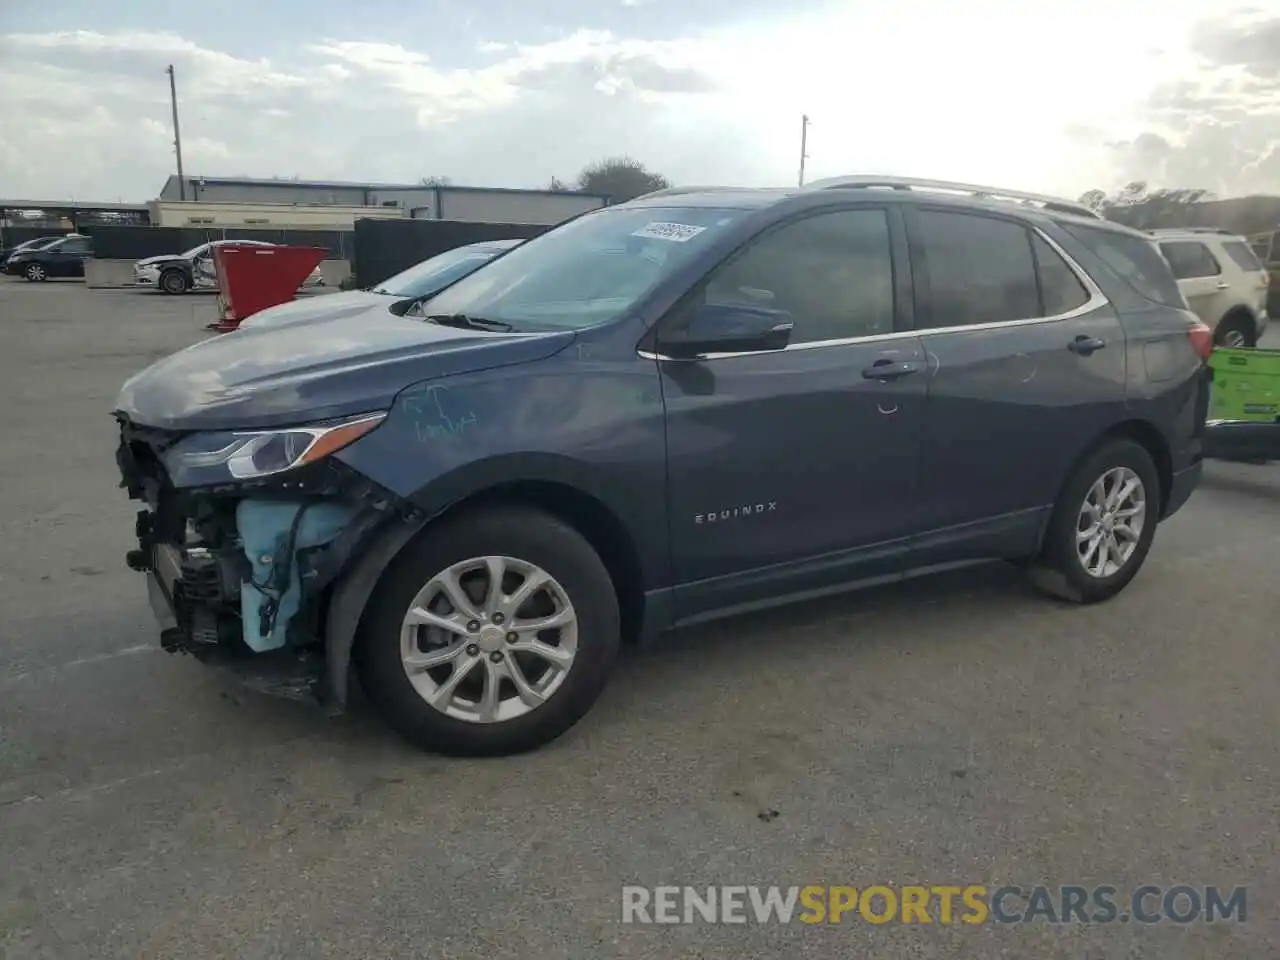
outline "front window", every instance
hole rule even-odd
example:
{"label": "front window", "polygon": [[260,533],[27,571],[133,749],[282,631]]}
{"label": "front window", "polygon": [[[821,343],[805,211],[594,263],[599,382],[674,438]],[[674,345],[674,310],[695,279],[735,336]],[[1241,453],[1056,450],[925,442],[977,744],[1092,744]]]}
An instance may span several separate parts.
{"label": "front window", "polygon": [[747,211],[700,207],[617,207],[587,214],[526,242],[427,301],[421,310],[426,315],[461,315],[506,323],[518,330],[551,329],[579,329],[620,318],[664,279],[688,262]]}
{"label": "front window", "polygon": [[206,243],[179,254],[181,258],[191,260],[209,252],[213,246],[208,243]]}
{"label": "front window", "polygon": [[480,266],[501,253],[501,249],[460,247],[430,258],[393,276],[371,291],[374,293],[404,298],[415,298],[425,296],[476,270]]}

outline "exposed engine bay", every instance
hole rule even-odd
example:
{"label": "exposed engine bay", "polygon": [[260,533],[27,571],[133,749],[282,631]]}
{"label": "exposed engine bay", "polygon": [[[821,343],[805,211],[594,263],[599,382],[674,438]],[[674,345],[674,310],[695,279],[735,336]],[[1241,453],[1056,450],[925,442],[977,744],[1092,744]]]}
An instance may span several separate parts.
{"label": "exposed engine bay", "polygon": [[328,595],[335,582],[383,526],[416,518],[412,507],[330,458],[284,473],[246,481],[188,488],[174,487],[165,466],[165,451],[183,439],[184,434],[134,426],[121,417],[121,442],[116,456],[129,497],[145,504],[136,517],[137,548],[127,553],[128,566],[147,575],[149,600],[162,626],[161,645],[165,650],[235,667],[242,679],[265,692],[298,698],[326,696],[325,620]]}

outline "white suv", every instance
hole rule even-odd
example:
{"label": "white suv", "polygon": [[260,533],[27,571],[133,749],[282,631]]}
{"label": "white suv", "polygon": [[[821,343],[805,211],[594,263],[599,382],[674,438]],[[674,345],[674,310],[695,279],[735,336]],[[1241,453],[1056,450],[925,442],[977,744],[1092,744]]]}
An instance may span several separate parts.
{"label": "white suv", "polygon": [[1214,333],[1214,344],[1227,347],[1254,347],[1265,331],[1268,319],[1266,310],[1269,279],[1266,267],[1257,257],[1248,240],[1224,230],[1198,227],[1154,230],[1150,231],[1171,267],[1179,288],[1191,308]]}

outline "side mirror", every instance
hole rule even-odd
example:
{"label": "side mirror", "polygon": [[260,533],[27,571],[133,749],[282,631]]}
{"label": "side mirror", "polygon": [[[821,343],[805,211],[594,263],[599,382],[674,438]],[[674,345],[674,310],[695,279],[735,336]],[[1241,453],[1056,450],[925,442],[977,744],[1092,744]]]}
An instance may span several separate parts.
{"label": "side mirror", "polygon": [[794,324],[789,312],[760,306],[737,304],[701,304],[695,308],[692,316],[683,328],[659,335],[659,353],[674,359],[695,359],[705,354],[781,350],[788,345]]}

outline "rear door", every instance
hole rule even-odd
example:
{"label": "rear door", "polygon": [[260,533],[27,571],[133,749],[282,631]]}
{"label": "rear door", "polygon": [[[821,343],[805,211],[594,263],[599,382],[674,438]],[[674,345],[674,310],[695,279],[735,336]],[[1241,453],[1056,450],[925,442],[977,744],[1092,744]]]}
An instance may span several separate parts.
{"label": "rear door", "polygon": [[1191,308],[1207,326],[1214,329],[1231,304],[1231,282],[1222,265],[1205,243],[1195,240],[1172,240],[1159,243],[1161,253],[1169,263],[1179,287]]}
{"label": "rear door", "polygon": [[1242,288],[1239,292],[1238,301],[1244,303],[1256,313],[1267,312],[1269,277],[1267,269],[1247,243],[1243,239],[1223,241],[1222,247],[1223,251],[1243,275]]}
{"label": "rear door", "polygon": [[920,335],[930,362],[919,497],[927,533],[916,541],[914,564],[943,563],[976,555],[1026,553],[1034,547],[1046,509],[1055,499],[1071,463],[1088,443],[1123,416],[1125,404],[1125,341],[1119,319],[1092,282],[1048,237],[1021,221],[991,213],[923,207],[909,211],[908,226]]}

